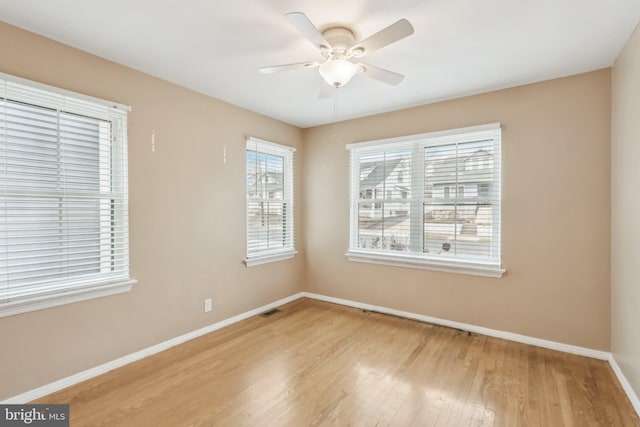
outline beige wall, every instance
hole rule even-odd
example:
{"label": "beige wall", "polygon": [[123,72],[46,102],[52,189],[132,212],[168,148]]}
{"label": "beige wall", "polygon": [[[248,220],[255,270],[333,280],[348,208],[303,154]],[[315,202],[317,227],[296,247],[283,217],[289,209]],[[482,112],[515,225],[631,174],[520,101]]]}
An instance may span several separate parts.
{"label": "beige wall", "polygon": [[614,357],[637,394],[640,396],[640,224],[640,123],[640,27],[638,27],[613,67],[612,104],[612,242],[612,350]]}
{"label": "beige wall", "polygon": [[[129,117],[130,237],[132,276],[140,281],[130,293],[0,319],[0,399],[12,396],[273,301],[300,291],[304,264],[301,253],[292,260],[247,269],[241,263],[244,256],[244,139],[247,134],[298,147],[298,167],[304,168],[301,130],[199,94],[7,25],[0,23],[0,71],[29,79],[130,105],[133,109]],[[213,313],[203,313],[203,300],[206,296],[213,298]],[[157,152],[150,151],[150,134],[155,129]],[[227,144],[227,163],[223,164],[223,146]],[[299,203],[296,215],[302,217]],[[304,246],[299,236],[298,246]]]}
{"label": "beige wall", "polygon": [[[505,90],[305,130],[304,223],[306,228],[307,290],[322,294],[595,349],[609,350],[610,324],[609,290],[610,164],[610,73],[608,69],[586,74]],[[348,246],[349,222],[347,155],[345,144],[362,141],[484,124],[501,121],[503,130],[503,265],[508,271],[502,279],[498,279],[350,262],[344,256]]]}
{"label": "beige wall", "polygon": [[[296,128],[185,89],[4,24],[0,24],[0,71],[133,106],[129,121],[131,273],[139,282],[130,293],[0,319],[0,399],[9,397],[303,290],[603,350],[609,350],[610,316],[609,306],[610,70],[602,71],[455,100],[302,131]],[[503,123],[503,258],[507,273],[502,280],[348,262],[344,256],[348,240],[348,210],[347,143],[495,122]],[[240,264],[244,254],[244,136],[253,135],[297,147],[298,256],[292,260],[247,269]],[[202,299],[214,298],[214,312],[202,313]],[[156,153],[150,151],[150,131],[156,131]],[[221,161],[225,143],[228,151],[228,163]]]}

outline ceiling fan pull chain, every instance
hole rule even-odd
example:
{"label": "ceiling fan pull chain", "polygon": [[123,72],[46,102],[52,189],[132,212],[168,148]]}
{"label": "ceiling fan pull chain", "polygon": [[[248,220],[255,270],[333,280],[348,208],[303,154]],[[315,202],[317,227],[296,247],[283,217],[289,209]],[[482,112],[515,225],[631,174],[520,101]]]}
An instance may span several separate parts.
{"label": "ceiling fan pull chain", "polygon": [[334,92],[334,122],[337,122],[339,118],[339,87],[336,86]]}
{"label": "ceiling fan pull chain", "polygon": [[334,95],[333,100],[334,98],[333,113],[332,139],[337,142],[338,141],[337,137],[337,133],[336,131],[338,126],[339,116],[339,102],[340,86],[334,86]]}

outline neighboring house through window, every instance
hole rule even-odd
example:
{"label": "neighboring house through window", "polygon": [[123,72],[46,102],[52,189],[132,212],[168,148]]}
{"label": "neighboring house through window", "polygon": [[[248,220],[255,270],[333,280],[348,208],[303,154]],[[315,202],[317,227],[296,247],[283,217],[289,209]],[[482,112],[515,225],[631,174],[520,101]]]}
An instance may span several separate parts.
{"label": "neighboring house through window", "polygon": [[247,139],[246,150],[246,246],[247,250],[245,264],[251,266],[291,258],[296,254],[295,250],[293,200],[293,187],[294,155],[295,149],[256,138],[251,137]]}
{"label": "neighboring house through window", "polygon": [[[350,244],[347,256],[352,260],[501,277],[504,271],[501,267],[500,216],[501,193],[500,166],[501,131],[497,124],[392,139],[353,144],[349,145],[351,168],[351,221]],[[372,205],[358,195],[386,194],[387,198]]]}
{"label": "neighboring house through window", "polygon": [[127,154],[127,107],[6,75],[0,73],[0,317],[127,291],[136,282],[129,277]]}

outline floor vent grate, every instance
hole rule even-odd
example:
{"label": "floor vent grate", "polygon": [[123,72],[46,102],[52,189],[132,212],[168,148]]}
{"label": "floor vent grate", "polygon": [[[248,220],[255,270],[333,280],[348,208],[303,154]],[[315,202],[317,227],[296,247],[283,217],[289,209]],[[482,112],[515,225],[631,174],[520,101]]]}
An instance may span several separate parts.
{"label": "floor vent grate", "polygon": [[269,317],[277,313],[281,312],[281,310],[277,308],[276,308],[269,310],[260,314],[260,316],[265,317]]}

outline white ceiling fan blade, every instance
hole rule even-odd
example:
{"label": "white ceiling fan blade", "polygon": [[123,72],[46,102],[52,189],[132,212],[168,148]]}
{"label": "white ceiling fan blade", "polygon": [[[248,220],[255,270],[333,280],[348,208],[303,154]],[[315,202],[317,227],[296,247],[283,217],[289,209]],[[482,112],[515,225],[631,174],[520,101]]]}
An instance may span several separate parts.
{"label": "white ceiling fan blade", "polygon": [[259,68],[259,71],[264,74],[269,74],[277,72],[293,70],[297,69],[310,68],[315,68],[320,64],[317,62],[305,62],[303,63],[287,64],[275,66],[265,67]]}
{"label": "white ceiling fan blade", "polygon": [[308,18],[304,13],[298,12],[294,12],[288,13],[285,16],[293,26],[309,40],[318,50],[329,49],[331,46],[320,32]]}
{"label": "white ceiling fan blade", "polygon": [[414,29],[410,22],[406,19],[402,19],[387,27],[373,35],[361,41],[351,48],[351,52],[356,52],[362,48],[364,52],[356,56],[362,56],[384,47],[408,36],[414,34]]}
{"label": "white ceiling fan blade", "polygon": [[357,64],[360,74],[382,82],[391,85],[397,85],[403,81],[404,77],[403,75],[380,68],[365,64]]}

